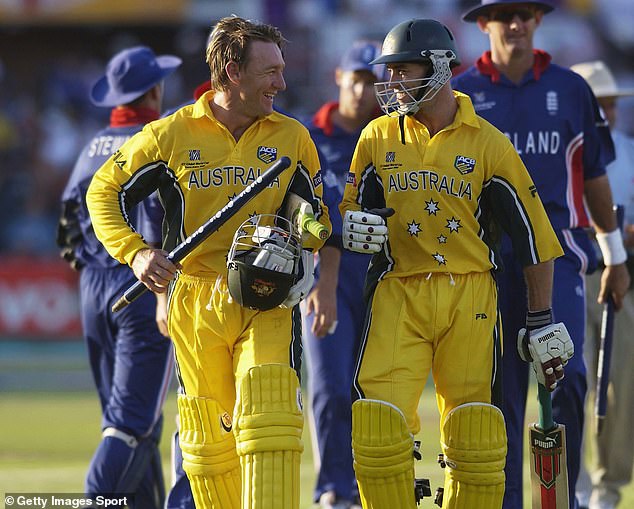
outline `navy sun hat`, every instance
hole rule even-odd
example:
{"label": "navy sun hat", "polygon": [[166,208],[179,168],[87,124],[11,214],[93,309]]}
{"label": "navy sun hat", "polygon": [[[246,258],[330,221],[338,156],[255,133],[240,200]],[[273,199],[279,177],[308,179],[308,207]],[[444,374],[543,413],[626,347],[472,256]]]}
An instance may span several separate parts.
{"label": "navy sun hat", "polygon": [[377,79],[383,79],[385,72],[385,66],[381,64],[371,64],[372,61],[381,55],[381,43],[367,40],[356,40],[345,52],[342,57],[339,65],[339,69],[345,72],[364,71],[368,71],[373,73]]}
{"label": "navy sun hat", "polygon": [[517,0],[482,0],[479,6],[473,8],[465,13],[462,17],[463,20],[469,22],[476,22],[478,17],[478,16],[485,15],[490,8],[498,6],[524,4],[530,4],[536,6],[545,13],[551,12],[555,7],[547,2],[527,0],[525,1]]}
{"label": "navy sun hat", "polygon": [[122,50],[111,58],[107,65],[105,75],[98,79],[91,89],[90,96],[91,101],[95,106],[112,107],[130,103],[141,96],[157,84],[181,65],[182,60],[176,56],[168,55],[156,56],[151,48],[144,46],[137,46]]}

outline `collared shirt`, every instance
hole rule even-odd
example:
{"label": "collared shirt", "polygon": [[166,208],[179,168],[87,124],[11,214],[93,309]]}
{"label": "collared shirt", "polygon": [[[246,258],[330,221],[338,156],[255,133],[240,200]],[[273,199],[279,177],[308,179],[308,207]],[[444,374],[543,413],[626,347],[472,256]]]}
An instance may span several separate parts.
{"label": "collared shirt", "polygon": [[383,116],[373,121],[363,130],[354,155],[340,211],[392,207],[396,213],[387,219],[389,234],[384,250],[373,258],[373,270],[380,266],[383,277],[444,272],[460,274],[498,269],[499,260],[495,250],[500,227],[510,234],[523,265],[535,264],[562,255],[562,250],[549,222],[533,183],[520,158],[507,138],[490,124],[476,115],[469,97],[454,91],[459,106],[453,123],[430,138],[427,128],[413,117],[403,117],[405,145],[400,142],[399,118]]}
{"label": "collared shirt", "polygon": [[[130,227],[127,216],[128,207],[156,190],[165,210],[163,246],[168,252],[184,240],[282,156],[291,158],[291,168],[283,173],[268,187],[246,204],[233,217],[182,261],[184,272],[191,274],[222,273],[226,272],[226,256],[236,230],[240,224],[255,214],[274,214],[279,212],[287,191],[293,191],[308,201],[322,224],[330,227],[327,210],[322,201],[320,166],[316,149],[305,127],[295,120],[276,112],[254,122],[237,141],[223,124],[215,118],[209,104],[215,92],[211,91],[201,96],[198,101],[148,125],[119,149],[96,173],[88,191],[88,204],[97,235],[114,257],[123,262],[130,263],[137,251],[147,246],[141,236]],[[319,248],[323,241],[310,237],[304,247]]]}
{"label": "collared shirt", "polygon": [[615,157],[606,123],[601,114],[595,98],[583,78],[569,70],[551,63],[549,54],[535,49],[534,66],[526,74],[520,83],[516,84],[498,72],[491,60],[490,52],[486,52],[474,65],[452,80],[453,88],[469,95],[472,99],[476,113],[492,123],[509,138],[520,155],[536,185],[554,229],[559,230],[589,226],[589,222],[583,199],[585,181],[605,174],[605,167]]}

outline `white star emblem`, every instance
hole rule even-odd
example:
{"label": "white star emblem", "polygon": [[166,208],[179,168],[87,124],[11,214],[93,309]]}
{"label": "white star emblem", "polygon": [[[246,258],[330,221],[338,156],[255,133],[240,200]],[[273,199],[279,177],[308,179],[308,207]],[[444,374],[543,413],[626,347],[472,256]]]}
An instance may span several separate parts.
{"label": "white star emblem", "polygon": [[441,244],[447,242],[447,237],[446,237],[442,234],[438,236],[437,239]]}
{"label": "white star emblem", "polygon": [[237,195],[238,194],[234,192],[233,195],[229,196],[228,197],[229,200],[233,200]]}
{"label": "white star emblem", "polygon": [[408,224],[408,229],[407,229],[410,236],[415,236],[417,237],[419,235],[417,234],[421,232],[420,224],[415,222],[413,219],[412,222]]}
{"label": "white star emblem", "polygon": [[446,261],[445,257],[441,254],[437,252],[431,256],[437,261],[439,265],[446,265]]}
{"label": "white star emblem", "polygon": [[447,219],[447,223],[446,228],[448,228],[451,232],[455,232],[457,233],[459,228],[463,226],[460,225],[460,220],[452,216],[452,218],[451,219]]}
{"label": "white star emblem", "polygon": [[426,205],[425,209],[428,213],[430,215],[437,215],[437,211],[441,210],[438,206],[439,202],[435,202],[432,198],[430,201],[425,201]]}

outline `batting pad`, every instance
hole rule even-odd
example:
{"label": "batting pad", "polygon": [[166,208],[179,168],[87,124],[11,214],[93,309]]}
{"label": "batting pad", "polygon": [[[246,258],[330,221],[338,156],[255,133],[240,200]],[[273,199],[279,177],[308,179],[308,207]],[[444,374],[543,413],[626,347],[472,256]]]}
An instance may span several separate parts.
{"label": "batting pad", "polygon": [[239,461],[235,447],[235,441],[231,431],[232,424],[230,415],[214,400],[179,394],[177,399],[180,422],[180,444],[182,451],[183,467],[188,477],[196,507],[208,509],[240,509],[241,478]]}
{"label": "batting pad", "polygon": [[497,407],[483,403],[469,403],[458,406],[447,415],[441,431],[441,443],[446,462],[443,509],[501,508],[504,492],[505,477],[504,470],[507,448],[507,440],[504,419],[502,413]]}
{"label": "batting pad", "polygon": [[242,471],[242,509],[298,509],[300,499],[300,465],[303,448],[301,437],[304,422],[302,411],[299,381],[294,370],[283,364],[266,364],[251,368],[240,381],[234,419],[234,430]]}
{"label": "batting pad", "polygon": [[398,408],[384,401],[361,399],[354,402],[352,406],[352,444],[354,460],[354,468],[364,509],[416,509],[414,486],[414,445],[413,436],[408,430],[404,416]]}

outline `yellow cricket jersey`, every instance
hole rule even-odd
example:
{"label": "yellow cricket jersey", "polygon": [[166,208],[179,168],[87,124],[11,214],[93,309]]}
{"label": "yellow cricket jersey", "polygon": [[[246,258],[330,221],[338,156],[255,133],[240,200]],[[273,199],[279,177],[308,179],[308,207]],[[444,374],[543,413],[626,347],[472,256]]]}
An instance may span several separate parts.
{"label": "yellow cricket jersey", "polygon": [[340,211],[392,207],[396,213],[387,219],[388,240],[382,252],[374,256],[371,271],[379,277],[405,276],[419,273],[442,272],[461,274],[498,269],[499,261],[494,249],[499,239],[500,227],[511,236],[516,254],[524,266],[555,258],[563,254],[529,174],[511,143],[501,132],[476,114],[468,96],[454,91],[459,107],[453,123],[430,138],[427,128],[413,117],[403,117],[403,144],[398,117],[384,116],[374,120],[363,130],[356,148]]}
{"label": "yellow cricket jersey", "polygon": [[[163,248],[170,251],[212,216],[283,155],[291,158],[291,168],[283,172],[273,183],[254,198],[183,260],[183,272],[194,274],[211,272],[223,274],[226,270],[226,256],[236,230],[243,221],[256,214],[278,214],[287,191],[292,191],[311,203],[317,219],[330,229],[327,207],[322,202],[321,172],[317,151],[306,128],[296,120],[275,112],[257,121],[247,129],[237,142],[225,126],[216,120],[209,105],[215,92],[209,91],[193,104],[182,108],[170,116],[148,124],[120,148],[95,174],[87,193],[87,202],[96,235],[112,256],[124,263],[130,263],[138,250],[148,247],[141,236],[132,229],[127,220],[127,209],[156,190],[165,211],[163,226]],[[305,243],[304,248],[318,249],[324,242],[312,237]]]}

